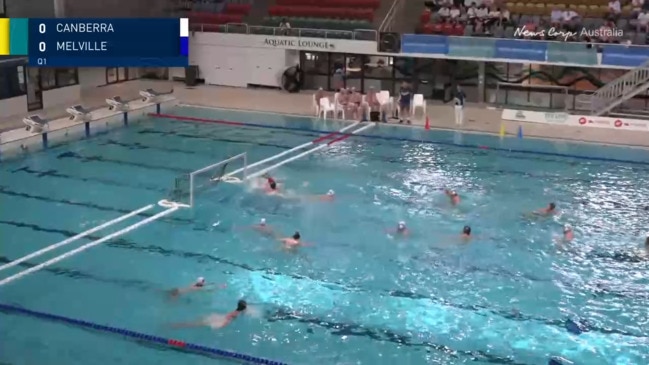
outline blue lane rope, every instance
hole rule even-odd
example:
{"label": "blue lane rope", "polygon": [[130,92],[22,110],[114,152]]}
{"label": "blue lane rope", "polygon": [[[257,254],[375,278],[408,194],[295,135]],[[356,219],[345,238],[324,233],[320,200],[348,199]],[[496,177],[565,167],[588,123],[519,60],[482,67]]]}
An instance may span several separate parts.
{"label": "blue lane rope", "polygon": [[145,334],[121,328],[103,325],[82,320],[41,312],[6,304],[0,304],[0,311],[9,312],[33,317],[46,320],[60,322],[78,327],[119,335],[123,337],[139,340],[179,349],[187,350],[193,352],[214,355],[232,360],[264,365],[287,365],[286,363],[218,349],[177,340]]}
{"label": "blue lane rope", "polygon": [[[460,144],[451,142],[433,141],[421,139],[394,137],[363,134],[355,134],[342,132],[337,134],[373,139],[393,141],[421,143],[446,146],[497,151],[502,152],[529,154],[533,154],[546,156],[581,159],[585,160],[632,164],[641,165],[649,165],[649,161],[637,161],[611,158],[601,157],[575,155],[563,153],[523,150],[483,145]],[[297,131],[324,134],[329,134],[333,131],[304,128],[277,126],[255,123],[233,122],[227,122],[223,123],[214,123],[223,125],[246,127]],[[175,119],[171,116],[149,114],[149,116],[158,118],[171,119],[183,123],[202,123],[199,121],[192,121],[180,119]],[[538,137],[538,139],[545,140],[549,142],[567,142],[564,140],[555,140]],[[620,148],[629,147],[621,145],[612,147]],[[570,143],[580,143],[580,141],[567,141]],[[478,134],[491,135],[487,133],[476,133]],[[185,116],[175,116],[179,118],[185,118]],[[207,118],[196,118],[201,119],[209,120]],[[440,131],[446,131],[441,128]]]}

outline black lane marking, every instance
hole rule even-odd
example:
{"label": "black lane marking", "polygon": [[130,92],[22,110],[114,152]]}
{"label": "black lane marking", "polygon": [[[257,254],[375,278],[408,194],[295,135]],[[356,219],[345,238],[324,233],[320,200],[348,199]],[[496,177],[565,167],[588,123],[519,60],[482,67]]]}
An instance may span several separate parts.
{"label": "black lane marking", "polygon": [[[74,180],[79,181],[96,183],[113,186],[160,192],[164,194],[169,193],[170,188],[162,188],[157,186],[139,183],[137,184],[130,184],[120,181],[108,179],[91,177],[86,177],[64,174],[55,169],[47,170],[37,170],[26,166],[11,171],[11,173],[15,173],[22,172],[33,175],[39,178],[46,177],[51,177]],[[170,182],[170,187],[171,185],[173,182]]]}
{"label": "black lane marking", "polygon": [[[107,278],[87,273],[82,271],[60,267],[49,266],[41,270],[57,276],[64,276],[73,279],[82,279],[117,285],[126,288],[134,288],[140,290],[145,290],[149,291],[158,290],[162,293],[164,289],[158,288],[154,285],[148,282],[140,280],[125,279]],[[28,269],[38,265],[29,261],[25,261],[18,264],[17,266]],[[5,264],[13,261],[4,256],[0,256],[0,264]]]}
{"label": "black lane marking", "polygon": [[116,159],[104,158],[100,156],[84,156],[75,152],[70,151],[59,154],[56,159],[63,159],[67,158],[79,160],[81,163],[94,162],[98,162],[111,163],[126,166],[132,166],[152,170],[162,170],[174,172],[176,174],[186,174],[191,172],[193,170],[177,168],[162,165],[158,165],[146,164],[137,162],[129,161],[118,160]]}
{"label": "black lane marking", "polygon": [[[204,133],[202,129],[199,134],[189,134],[182,130],[163,131],[149,128],[135,132],[138,134],[148,135],[171,136],[193,139],[203,139],[219,141],[221,140],[216,136],[223,134],[222,131],[216,131]],[[337,130],[333,130],[330,132],[314,132],[290,130],[273,130],[265,131],[264,135],[266,134],[275,135],[279,135],[284,138],[286,135],[290,135],[313,138],[319,137],[328,133],[333,133]],[[243,128],[250,130],[250,131],[260,129],[256,127],[245,128],[245,127],[238,127],[230,128],[232,130],[239,130]],[[234,143],[239,142],[236,140],[231,141]]]}
{"label": "black lane marking", "polygon": [[[175,148],[151,146],[137,142],[133,143],[126,143],[110,139],[96,145],[103,146],[117,146],[132,150],[157,150],[166,152],[199,155],[205,155],[209,153],[208,151],[197,151]],[[293,148],[288,146],[268,143],[256,142],[249,142],[236,140],[224,139],[221,138],[217,141],[221,141],[236,144],[244,144],[261,146],[266,147],[271,147],[281,149],[288,149]]]}
{"label": "black lane marking", "polygon": [[[104,244],[109,247],[159,254],[168,257],[177,257],[194,260],[201,263],[210,262],[222,264],[253,272],[260,272],[270,275],[282,276],[297,280],[303,280],[316,281],[324,287],[331,290],[352,293],[370,293],[382,296],[397,297],[411,299],[429,300],[438,304],[454,308],[476,312],[487,312],[495,316],[518,321],[533,321],[550,326],[563,328],[565,320],[553,319],[525,315],[515,310],[508,311],[492,309],[483,305],[470,305],[455,303],[436,297],[398,290],[375,289],[375,291],[363,287],[349,285],[338,282],[327,282],[323,280],[303,275],[281,273],[271,268],[255,268],[250,265],[233,261],[213,255],[173,249],[169,249],[153,245],[143,246],[123,238],[117,238]],[[34,224],[0,220],[0,224],[4,224],[16,227],[31,229],[35,231],[60,234],[66,237],[71,237],[79,233],[65,230],[46,228]],[[592,326],[588,330],[608,334],[618,334],[626,336],[644,338],[644,336],[624,331],[609,328]],[[96,240],[102,237],[90,235],[88,239]],[[275,280],[270,276],[263,276],[269,280]]]}
{"label": "black lane marking", "polygon": [[[474,350],[456,351],[447,346],[428,342],[416,342],[412,336],[400,334],[387,329],[372,326],[372,327],[350,323],[334,322],[320,318],[299,316],[287,308],[280,308],[273,311],[266,311],[265,316],[266,321],[270,323],[284,321],[297,321],[312,327],[316,326],[324,328],[330,331],[330,335],[339,336],[345,335],[368,338],[375,341],[387,341],[403,346],[428,348],[456,358],[460,356],[469,356],[473,357],[477,354],[483,359],[488,359],[491,363],[506,364],[517,364],[510,358],[502,358],[480,350]],[[49,267],[42,270],[55,275],[68,277],[74,279],[82,279],[113,284],[126,288],[134,288],[140,290],[159,290],[149,283],[139,280],[132,280],[105,278],[90,274],[77,270]],[[29,268],[37,265],[29,262],[23,262],[17,266]],[[0,255],[0,263],[12,262],[8,258]],[[16,313],[0,310],[7,314],[11,315]]]}
{"label": "black lane marking", "polygon": [[[0,186],[0,194],[28,199],[31,199],[49,203],[64,204],[66,205],[82,207],[101,211],[121,213],[122,214],[127,214],[139,208],[131,209],[124,209],[100,205],[92,203],[71,201],[64,199],[58,199],[47,197],[34,195],[10,190],[5,187]],[[164,217],[156,221],[168,223],[175,222],[173,223],[194,224],[194,220],[174,217]],[[143,212],[136,215],[142,217],[150,217],[155,214]]]}
{"label": "black lane marking", "polygon": [[[0,186],[0,194],[37,200],[49,203],[63,204],[105,211],[127,214],[133,211],[128,209],[120,209],[91,203],[70,201],[70,200],[52,198],[12,191],[4,187]],[[471,273],[473,272],[489,274],[501,278],[508,278],[519,281],[521,279],[539,283],[546,282],[553,282],[553,279],[547,279],[524,273],[514,273],[504,269],[498,268],[487,269],[470,265],[465,267],[462,273]],[[617,252],[613,254],[609,253],[590,253],[588,257],[614,260],[618,262],[637,263],[641,263],[646,262],[646,259],[622,252]],[[586,288],[596,295],[608,295],[621,298],[638,298],[638,294],[628,295],[623,292],[613,290],[604,286],[599,285],[595,288]],[[193,224],[192,229],[196,231],[210,232],[209,228],[202,226],[196,225],[193,220],[173,217],[166,217],[157,221],[170,224],[175,224],[179,223],[187,225]],[[413,256],[412,259],[422,262],[430,266],[440,268],[439,272],[443,272],[447,269],[447,265],[441,264],[435,260],[420,256]],[[575,288],[574,284],[564,281],[560,281],[562,285]],[[144,217],[149,217],[154,214],[144,212],[137,215]],[[647,299],[649,296],[641,294],[640,299]],[[397,265],[401,265],[401,262],[390,260]]]}

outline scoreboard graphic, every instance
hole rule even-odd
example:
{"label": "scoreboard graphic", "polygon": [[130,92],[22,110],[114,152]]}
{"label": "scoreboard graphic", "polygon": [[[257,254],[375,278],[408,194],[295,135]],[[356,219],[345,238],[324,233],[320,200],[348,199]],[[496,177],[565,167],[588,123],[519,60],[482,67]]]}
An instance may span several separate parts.
{"label": "scoreboard graphic", "polygon": [[98,19],[94,18],[80,19],[49,18],[45,19],[3,18],[0,21],[0,56],[28,56],[30,66],[55,67],[187,67],[189,50],[189,22],[187,18],[139,19]]}

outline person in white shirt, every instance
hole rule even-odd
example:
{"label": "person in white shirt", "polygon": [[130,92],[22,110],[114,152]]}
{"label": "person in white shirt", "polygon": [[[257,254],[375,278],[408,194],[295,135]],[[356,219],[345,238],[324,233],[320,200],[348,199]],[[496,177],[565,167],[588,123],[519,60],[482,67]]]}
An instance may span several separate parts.
{"label": "person in white shirt", "polygon": [[482,4],[477,8],[476,12],[477,18],[481,20],[485,20],[488,16],[489,11],[488,11],[487,7],[483,4]]}
{"label": "person in white shirt", "polygon": [[287,35],[289,34],[291,28],[290,24],[287,20],[286,18],[283,18],[280,23],[279,26],[280,30],[282,34]]}
{"label": "person in white shirt", "polygon": [[635,16],[642,12],[642,6],[644,2],[644,0],[632,0],[632,4],[631,2],[632,8],[632,16],[636,17]]}
{"label": "person in white shirt", "polygon": [[557,7],[556,7],[552,10],[550,18],[552,25],[555,26],[560,25],[564,18],[563,16],[563,12]]}
{"label": "person in white shirt", "polygon": [[569,7],[564,11],[562,16],[565,27],[570,31],[576,31],[577,26],[576,22],[577,23],[579,19],[579,14],[575,11],[574,10],[574,5],[569,5]]}
{"label": "person in white shirt", "polygon": [[443,19],[448,19],[446,18],[450,17],[450,11],[448,7],[444,6],[438,11],[437,16]]}
{"label": "person in white shirt", "polygon": [[477,10],[476,3],[474,2],[472,2],[467,10],[467,15],[466,13],[468,23],[473,24],[474,24],[477,18]]}
{"label": "person in white shirt", "polygon": [[460,9],[458,7],[454,6],[450,9],[449,14],[451,19],[457,19],[460,17],[461,13]]}
{"label": "person in white shirt", "polygon": [[649,12],[645,10],[638,14],[637,23],[637,32],[642,32],[640,31],[649,32]]}
{"label": "person in white shirt", "polygon": [[488,14],[487,19],[485,23],[485,26],[490,26],[494,24],[499,23],[501,15],[500,8],[495,8],[497,9],[491,9]]}
{"label": "person in white shirt", "polygon": [[607,17],[610,19],[618,19],[621,13],[621,5],[619,1],[620,0],[610,0],[608,4],[608,10],[609,12]]}

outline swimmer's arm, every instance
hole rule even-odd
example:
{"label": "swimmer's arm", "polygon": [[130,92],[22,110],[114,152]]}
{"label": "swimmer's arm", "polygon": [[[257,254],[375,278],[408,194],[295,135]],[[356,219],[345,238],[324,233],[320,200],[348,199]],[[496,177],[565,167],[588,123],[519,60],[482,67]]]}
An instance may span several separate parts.
{"label": "swimmer's arm", "polygon": [[227,288],[227,284],[209,284],[202,289],[205,291],[214,291]]}

